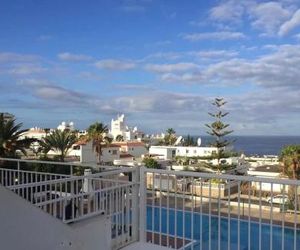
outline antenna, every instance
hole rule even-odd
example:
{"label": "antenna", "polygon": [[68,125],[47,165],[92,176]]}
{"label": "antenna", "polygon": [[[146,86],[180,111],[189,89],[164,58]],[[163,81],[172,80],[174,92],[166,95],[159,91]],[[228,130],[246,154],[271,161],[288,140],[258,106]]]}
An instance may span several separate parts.
{"label": "antenna", "polygon": [[182,136],[179,136],[174,144],[175,146],[181,143],[181,142],[183,138]]}

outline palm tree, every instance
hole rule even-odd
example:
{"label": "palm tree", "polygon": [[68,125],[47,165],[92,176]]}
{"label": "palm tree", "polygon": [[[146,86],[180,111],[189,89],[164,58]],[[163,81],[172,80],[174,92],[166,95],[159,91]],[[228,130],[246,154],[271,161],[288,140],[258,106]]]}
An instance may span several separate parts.
{"label": "palm tree", "polygon": [[116,140],[117,141],[122,142],[120,141],[124,141],[124,137],[121,135],[117,135]]}
{"label": "palm tree", "polygon": [[[288,145],[290,146],[285,146],[281,151],[279,158],[279,159],[282,164],[282,173],[290,178],[296,179],[300,179],[300,145]],[[298,204],[295,199],[296,187],[292,186],[290,186],[288,191],[289,195],[289,199],[291,202],[291,206],[297,210],[298,210],[299,206],[299,197],[298,200]]]}
{"label": "palm tree", "polygon": [[282,173],[285,175],[289,176],[291,178],[296,179],[300,179],[300,145],[291,145],[284,147],[281,151],[279,158],[283,165]]}
{"label": "palm tree", "polygon": [[98,164],[102,163],[101,162],[102,148],[103,144],[107,144],[111,143],[112,139],[111,138],[107,136],[108,132],[108,127],[102,123],[97,122],[93,124],[89,126],[89,127],[87,130],[87,137],[88,141],[92,141],[92,144],[95,151],[97,155]]}
{"label": "palm tree", "polygon": [[54,132],[45,137],[43,141],[41,142],[41,146],[43,146],[44,150],[45,153],[49,152],[51,149],[60,153],[59,154],[60,161],[64,161],[65,158],[69,150],[76,141],[77,140],[76,136],[72,133],[68,131],[55,130]]}
{"label": "palm tree", "polygon": [[26,155],[26,151],[25,149],[30,147],[31,143],[32,143],[37,140],[30,138],[19,139],[21,138],[19,137],[25,132],[29,130],[20,130],[21,126],[22,128],[22,123],[16,124],[15,123],[15,119],[4,120],[4,114],[0,114],[0,157],[16,157],[16,151],[19,150],[24,154]]}

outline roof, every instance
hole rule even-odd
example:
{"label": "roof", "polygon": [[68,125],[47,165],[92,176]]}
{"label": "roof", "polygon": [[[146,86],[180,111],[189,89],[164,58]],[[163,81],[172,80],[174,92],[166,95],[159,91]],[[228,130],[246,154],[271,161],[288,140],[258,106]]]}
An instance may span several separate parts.
{"label": "roof", "polygon": [[115,142],[115,144],[122,146],[143,146],[144,148],[145,144],[145,143],[137,141],[133,141],[133,142],[128,141],[126,142]]}
{"label": "roof", "polygon": [[[121,145],[113,144],[103,144],[102,147],[105,148],[119,148],[120,146]],[[85,145],[89,142],[85,139],[82,139],[78,141],[74,144],[77,145]]]}
{"label": "roof", "polygon": [[120,148],[120,145],[114,144],[106,144],[101,147],[105,148]]}
{"label": "roof", "polygon": [[120,158],[134,158],[134,156],[130,154],[122,154],[121,153]]}
{"label": "roof", "polygon": [[281,172],[281,169],[279,165],[262,165],[264,166],[259,166],[252,169],[253,168],[248,169],[251,171],[266,172],[272,172],[277,173]]}

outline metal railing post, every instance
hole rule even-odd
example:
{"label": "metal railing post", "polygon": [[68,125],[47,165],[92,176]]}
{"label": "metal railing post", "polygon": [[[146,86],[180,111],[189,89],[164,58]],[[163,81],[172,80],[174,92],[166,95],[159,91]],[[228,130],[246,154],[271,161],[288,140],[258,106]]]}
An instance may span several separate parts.
{"label": "metal railing post", "polygon": [[73,165],[70,165],[70,176],[73,176]]}
{"label": "metal railing post", "polygon": [[139,203],[139,241],[142,242],[146,242],[146,211],[147,207],[146,184],[145,180],[146,172],[146,168],[144,167],[140,167],[139,172],[140,181],[139,192],[140,196]]}
{"label": "metal railing post", "polygon": [[133,184],[132,189],[132,227],[132,237],[133,241],[138,241],[139,235],[139,211],[139,198],[140,178],[140,172],[139,167],[136,167],[132,173],[132,180]]}
{"label": "metal railing post", "polygon": [[[17,163],[17,167],[18,173],[17,171],[18,184],[20,184],[20,162],[18,159]],[[15,183],[15,180],[14,181]]]}

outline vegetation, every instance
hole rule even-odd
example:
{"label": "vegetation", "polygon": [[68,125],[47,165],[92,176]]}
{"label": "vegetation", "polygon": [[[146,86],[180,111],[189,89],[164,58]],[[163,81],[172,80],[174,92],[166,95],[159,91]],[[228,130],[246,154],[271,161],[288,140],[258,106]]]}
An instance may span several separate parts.
{"label": "vegetation", "polygon": [[166,135],[165,135],[163,143],[165,144],[163,145],[174,145],[177,139],[176,135],[176,131],[172,128],[168,128],[166,131]]}
{"label": "vegetation", "polygon": [[33,142],[37,140],[29,138],[20,139],[20,136],[25,132],[29,130],[20,130],[22,126],[22,123],[16,124],[15,123],[15,119],[4,120],[4,114],[0,114],[0,157],[10,157],[12,158],[16,157],[16,151],[19,150],[24,154],[26,155],[26,149],[28,149]]}
{"label": "vegetation", "polygon": [[118,135],[116,138],[116,141],[120,142],[124,141],[124,139],[122,135]]}
{"label": "vegetation", "polygon": [[220,161],[224,154],[224,148],[232,143],[232,142],[225,139],[224,137],[230,134],[234,131],[226,129],[229,127],[229,124],[226,124],[221,120],[229,114],[228,112],[223,112],[222,109],[223,107],[226,103],[223,98],[215,98],[214,102],[212,103],[217,109],[218,110],[214,113],[208,113],[209,115],[215,119],[215,121],[210,124],[206,124],[206,127],[210,130],[206,132],[215,138],[215,141],[211,143],[211,145],[217,148],[216,156],[217,162],[218,170],[221,170]]}
{"label": "vegetation", "polygon": [[281,162],[283,167],[282,169],[282,173],[287,176],[294,179],[300,179],[300,145],[289,145],[287,146],[286,146],[282,149],[280,154],[279,159]]}
{"label": "vegetation", "polygon": [[144,162],[145,167],[150,168],[158,169],[162,167],[161,166],[155,159],[148,157],[147,157],[143,159],[143,164]]}
{"label": "vegetation", "polygon": [[102,149],[103,145],[108,144],[109,144],[113,141],[112,140],[111,138],[107,136],[108,132],[108,127],[102,123],[97,122],[93,124],[89,126],[89,127],[87,130],[87,137],[86,137],[88,141],[92,141],[93,148],[97,155],[98,164],[102,163],[101,162]]}
{"label": "vegetation", "polygon": [[55,130],[54,132],[46,136],[42,142],[40,143],[43,148],[44,153],[47,154],[51,149],[55,151],[59,152],[59,154],[58,158],[60,161],[64,161],[67,154],[69,150],[76,141],[77,139],[75,135],[71,132],[67,131]]}
{"label": "vegetation", "polygon": [[189,135],[184,139],[183,146],[197,146],[197,143],[192,136]]}

